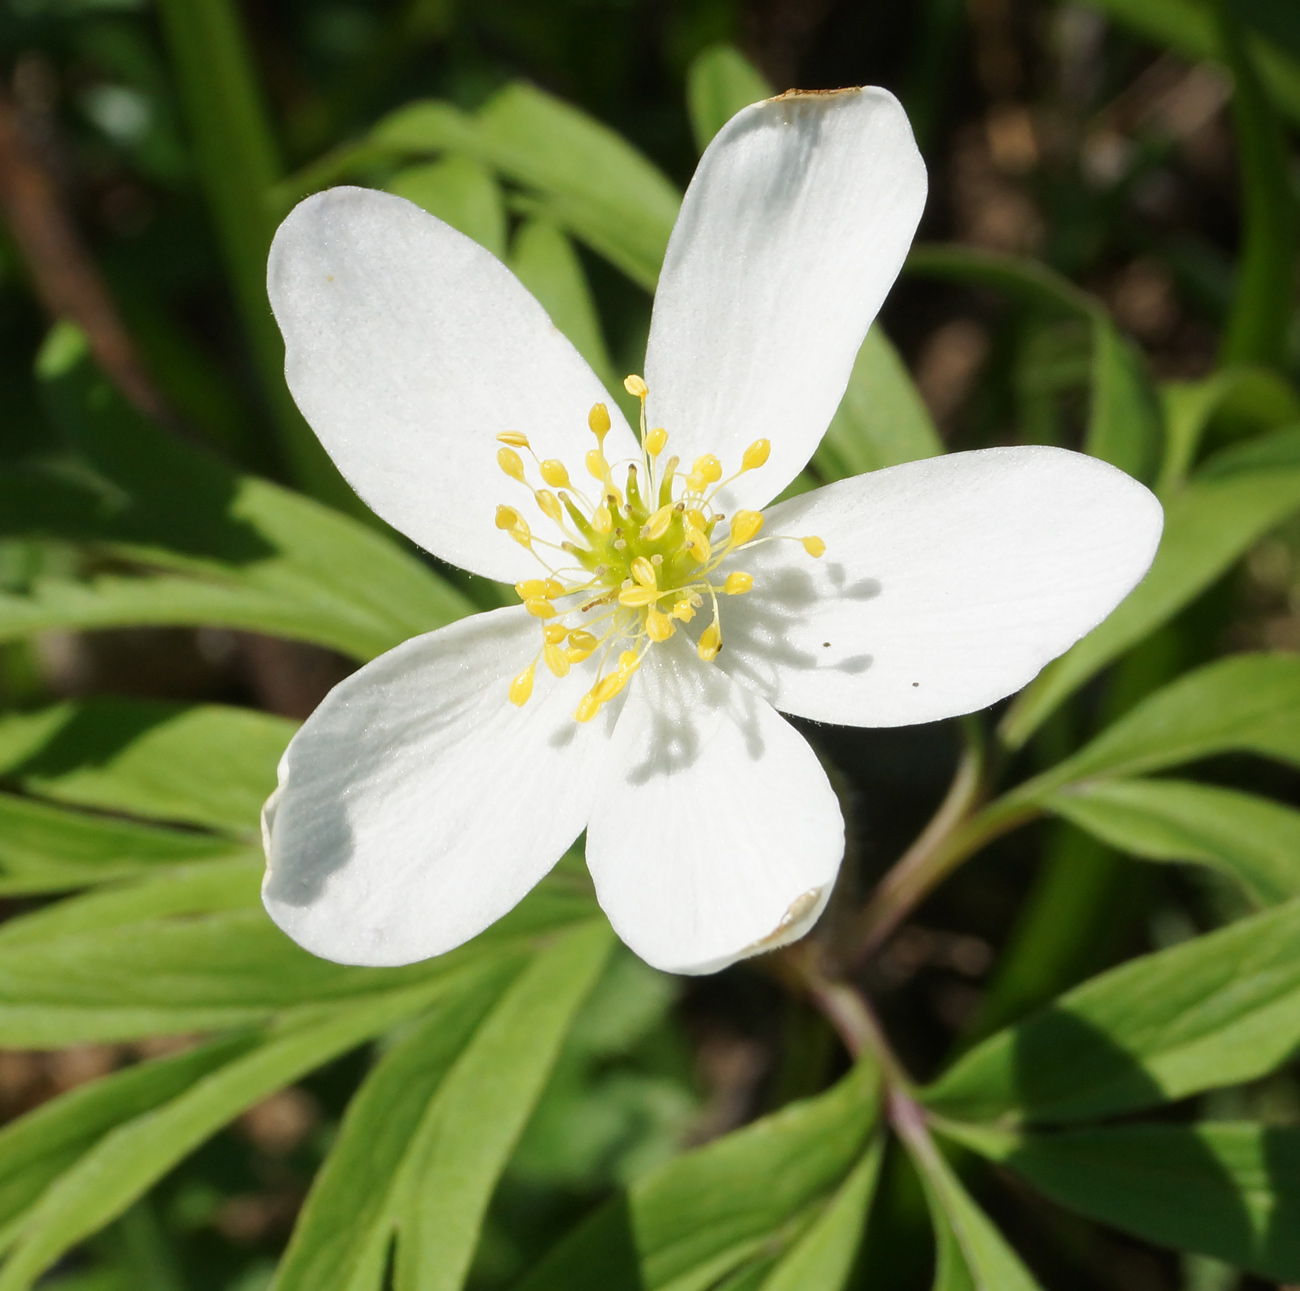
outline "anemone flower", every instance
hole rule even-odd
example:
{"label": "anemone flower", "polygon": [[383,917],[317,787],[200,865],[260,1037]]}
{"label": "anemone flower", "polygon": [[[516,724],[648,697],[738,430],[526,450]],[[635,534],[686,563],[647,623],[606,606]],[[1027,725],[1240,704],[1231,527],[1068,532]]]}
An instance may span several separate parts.
{"label": "anemone flower", "polygon": [[892,727],[977,711],[1016,690],[1114,608],[1146,571],[1160,537],[1161,509],[1147,489],[1100,460],[1050,447],[995,448],[919,461],[844,480],[767,507],[807,461],[839,403],[860,345],[903,261],[925,202],[925,171],[902,109],[887,91],[792,92],[740,111],[710,144],[688,189],[664,259],[642,376],[626,380],[641,409],[638,436],[583,360],[511,272],[483,248],[403,199],[353,187],[308,197],[282,223],[269,258],[270,301],[286,341],[288,387],[343,475],[378,514],[424,549],[479,576],[515,584],[521,604],[475,615],[400,645],[336,686],[289,744],[264,819],[267,911],[304,948],[336,961],[387,966],[428,958],[463,943],[514,907],[583,832],[596,895],[616,931],[646,962],[671,972],[705,973],[803,936],[824,909],[844,853],[841,811],[816,755],[782,713],[817,722]]}

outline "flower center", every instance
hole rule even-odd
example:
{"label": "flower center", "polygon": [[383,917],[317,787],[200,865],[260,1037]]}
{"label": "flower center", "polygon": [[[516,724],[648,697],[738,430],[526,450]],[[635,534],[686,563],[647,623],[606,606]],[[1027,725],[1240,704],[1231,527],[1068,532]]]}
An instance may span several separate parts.
{"label": "flower center", "polygon": [[[758,543],[765,518],[759,510],[739,510],[729,518],[713,506],[718,493],[741,474],[766,464],[771,443],[761,438],[745,449],[739,470],[726,477],[718,457],[706,453],[684,471],[677,456],[664,457],[669,434],[662,428],[646,429],[646,385],[639,376],[629,376],[623,384],[641,403],[641,460],[610,465],[603,448],[611,423],[605,404],[594,405],[587,419],[597,445],[586,454],[585,468],[595,483],[587,490],[576,488],[561,460],[537,458],[526,436],[515,431],[499,434],[498,464],[504,473],[528,489],[546,521],[557,531],[555,540],[537,536],[516,507],[498,506],[495,524],[537,557],[546,574],[515,585],[526,610],[541,622],[542,649],[510,685],[509,699],[521,707],[531,695],[539,661],[559,678],[599,651],[598,677],[573,714],[577,722],[589,721],[626,686],[652,644],[666,641],[708,603],[712,619],[697,639],[697,654],[706,663],[714,660],[723,646],[717,597],[749,593],[754,577],[736,568],[722,576],[719,565]],[[820,557],[826,549],[820,537],[798,538],[810,556]],[[530,455],[543,486],[533,485],[520,450]],[[616,468],[624,485],[614,482]]]}

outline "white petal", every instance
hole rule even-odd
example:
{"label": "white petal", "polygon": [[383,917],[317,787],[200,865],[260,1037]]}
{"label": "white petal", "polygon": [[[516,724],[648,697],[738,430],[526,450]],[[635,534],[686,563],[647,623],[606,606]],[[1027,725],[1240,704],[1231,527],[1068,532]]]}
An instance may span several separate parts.
{"label": "white petal", "polygon": [[718,662],[784,711],[840,725],[889,726],[924,722],[980,709],[1014,692],[1110,613],[1144,575],[1155,553],[1162,526],[1162,509],[1149,491],[1122,472],[1097,459],[1055,448],[1034,446],[963,453],[900,465],[839,482],[782,503],[768,511],[764,534],[817,535],[826,541],[826,554],[814,561],[797,542],[770,542],[737,556],[736,563],[755,577],[752,593],[723,602],[723,650]]}
{"label": "white petal", "polygon": [[843,852],[843,827],[838,805],[818,761],[803,738],[762,700],[697,659],[690,641],[682,634],[651,650],[629,689],[588,827],[587,854],[599,901],[619,936],[648,963],[667,972],[706,973],[801,936],[821,912],[830,893]]}
{"label": "white petal", "polygon": [[522,709],[508,702],[508,684],[539,648],[541,632],[520,607],[478,615],[400,645],[337,686],[295,736],[280,765],[280,785],[266,812],[269,866],[263,899],[274,921],[308,951],[339,962],[373,965],[408,963],[447,951],[475,935],[515,905],[552,866],[585,825],[599,758],[607,745],[614,718],[580,727],[570,716],[591,677],[576,670],[560,683],[540,669],[534,695]]}
{"label": "white petal", "polygon": [[496,462],[498,432],[517,431],[528,435],[540,457],[562,459],[574,472],[594,443],[586,422],[592,404],[605,401],[615,422],[609,445],[612,457],[635,452],[635,440],[590,368],[513,274],[484,248],[403,198],[346,186],[307,198],[290,213],[275,236],[268,264],[270,302],[286,341],[286,377],[296,402],[345,478],[377,513],[425,549],[461,567],[509,582],[538,574],[537,562],[493,524],[498,503],[516,506],[531,524],[538,515],[527,488],[502,474]]}
{"label": "white petal", "polygon": [[704,452],[717,454],[730,474],[747,444],[763,436],[772,442],[768,465],[744,476],[721,497],[725,508],[762,505],[781,490],[808,460],[841,399],[858,349],[906,255],[926,198],[926,174],[903,109],[888,91],[870,87],[825,93],[791,93],[748,107],[733,117],[709,145],[691,182],[669,244],[654,309],[646,363],[651,424],[667,428],[670,450],[688,464]]}

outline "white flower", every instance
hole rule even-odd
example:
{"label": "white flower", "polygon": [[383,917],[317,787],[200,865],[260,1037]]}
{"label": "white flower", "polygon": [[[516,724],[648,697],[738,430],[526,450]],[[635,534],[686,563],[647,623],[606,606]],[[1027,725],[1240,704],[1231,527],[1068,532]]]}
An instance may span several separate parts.
{"label": "white flower", "polygon": [[518,584],[527,604],[477,615],[394,648],[334,689],[289,745],[265,819],[268,912],[308,950],[343,963],[400,964],[439,954],[471,938],[516,904],[585,828],[587,858],[600,902],[619,935],[652,966],[701,973],[802,936],[823,910],[843,854],[839,807],[813,751],[777,711],[819,721],[878,727],[925,722],[979,709],[1013,692],[1106,615],[1145,573],[1159,539],[1161,509],[1144,487],[1099,460],[1047,447],[993,449],[916,462],[833,484],[756,513],[800,471],[834,413],[864,335],[902,263],[925,201],[925,172],[902,109],[886,91],[784,95],[740,112],[708,147],[686,196],[666,255],[646,355],[642,446],[580,356],[511,273],[488,252],[403,199],[347,187],[308,198],[283,223],[270,254],[269,295],[287,344],[287,380],[299,406],[347,479],[380,515],[428,551],[479,575]]}

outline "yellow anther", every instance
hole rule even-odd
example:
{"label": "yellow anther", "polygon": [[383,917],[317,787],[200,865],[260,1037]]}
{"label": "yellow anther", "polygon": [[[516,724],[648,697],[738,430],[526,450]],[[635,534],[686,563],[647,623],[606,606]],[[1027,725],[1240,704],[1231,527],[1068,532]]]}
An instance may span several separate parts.
{"label": "yellow anther", "polygon": [[526,600],[547,595],[547,580],[537,579],[528,579],[515,584],[515,589],[521,600]]}
{"label": "yellow anther", "polygon": [[557,645],[563,642],[567,636],[569,631],[563,623],[547,623],[543,629],[544,640],[547,645]]}
{"label": "yellow anther", "polygon": [[545,580],[544,586],[544,593],[546,597],[553,599],[560,597],[566,594],[566,587],[556,579],[552,578]]}
{"label": "yellow anther", "polygon": [[589,412],[588,423],[591,430],[602,443],[604,437],[611,428],[611,421],[608,409],[604,403],[596,403]]}
{"label": "yellow anther", "polygon": [[662,451],[666,444],[668,437],[666,430],[661,427],[650,429],[646,437],[644,446],[648,455],[653,458],[657,457]]}
{"label": "yellow anther", "polygon": [[524,434],[512,431],[498,434],[496,437],[498,441],[516,448],[529,448],[529,440]]}
{"label": "yellow anther", "polygon": [[757,440],[748,447],[742,457],[742,470],[747,471],[759,468],[767,462],[770,454],[770,441],[763,438]]}
{"label": "yellow anther", "polygon": [[674,510],[672,504],[660,508],[650,516],[641,531],[641,536],[648,541],[655,541],[662,537],[670,526]]}
{"label": "yellow anther", "polygon": [[570,484],[570,478],[566,468],[562,462],[556,459],[548,459],[541,462],[540,469],[543,480],[554,488],[567,488]]}
{"label": "yellow anther", "polygon": [[693,465],[691,474],[702,478],[706,484],[716,482],[722,478],[722,468],[720,460],[712,454],[706,454],[696,459]]}
{"label": "yellow anther", "polygon": [[566,656],[571,664],[576,664],[585,661],[593,652],[593,650],[570,647],[566,651]]}
{"label": "yellow anther", "polygon": [[626,685],[632,674],[619,669],[607,675],[599,681],[590,693],[598,704],[603,704],[615,697]]}
{"label": "yellow anther", "polygon": [[607,477],[609,468],[602,451],[598,449],[593,449],[588,451],[585,457],[585,463],[588,471],[595,479],[603,481]]}
{"label": "yellow anther", "polygon": [[639,375],[631,374],[626,377],[623,384],[627,392],[638,399],[645,399],[648,393],[648,388],[644,380]]}
{"label": "yellow anther", "polygon": [[593,528],[602,535],[608,535],[613,529],[613,519],[609,508],[601,504],[593,513],[592,522]]}
{"label": "yellow anther", "polygon": [[567,675],[571,665],[566,653],[559,645],[549,644],[544,647],[543,656],[547,666],[554,675],[561,678]]}
{"label": "yellow anther", "polygon": [[614,509],[621,509],[624,501],[623,495],[617,486],[610,484],[608,490],[606,500]]}
{"label": "yellow anther", "polygon": [[814,536],[810,536],[802,539],[802,544],[806,552],[811,556],[815,558],[821,557],[826,551],[826,544],[820,537]]}
{"label": "yellow anther", "polygon": [[589,653],[595,650],[599,643],[596,637],[591,633],[582,629],[575,629],[569,632],[568,637],[571,647],[576,650]]}
{"label": "yellow anther", "polygon": [[497,458],[500,468],[509,476],[521,482],[524,482],[524,469],[522,461],[518,454],[511,448],[503,447],[498,450]]}
{"label": "yellow anther", "polygon": [[513,530],[524,524],[519,512],[510,506],[499,505],[496,511],[495,520],[496,528],[504,530]]}
{"label": "yellow anther", "polygon": [[644,587],[652,589],[657,587],[656,571],[652,563],[644,557],[638,556],[632,561],[631,572],[633,579]]}
{"label": "yellow anther", "polygon": [[685,512],[686,519],[690,525],[702,532],[706,530],[707,521],[702,512],[697,509],[687,509]]}
{"label": "yellow anther", "polygon": [[706,535],[700,530],[693,526],[687,525],[685,534],[686,546],[691,553],[699,563],[707,562],[711,555],[711,545]]}
{"label": "yellow anther", "polygon": [[621,605],[634,608],[655,604],[660,594],[657,587],[636,585],[619,592],[618,600]]}
{"label": "yellow anther", "polygon": [[557,612],[549,600],[539,597],[530,598],[524,602],[524,607],[530,615],[542,619],[554,617]]}
{"label": "yellow anther", "polygon": [[692,471],[685,476],[685,484],[687,492],[696,493],[701,493],[706,486],[707,482],[704,476],[699,471]]}
{"label": "yellow anther", "polygon": [[509,700],[517,706],[523,706],[531,695],[533,687],[535,666],[531,664],[512,680],[509,690]]}
{"label": "yellow anther", "polygon": [[736,512],[732,518],[730,534],[730,541],[732,546],[737,546],[748,542],[758,535],[763,526],[764,518],[760,512],[751,510],[741,510]]}
{"label": "yellow anther", "polygon": [[629,674],[635,671],[639,667],[640,658],[635,651],[625,650],[620,653],[618,664],[619,670]]}
{"label": "yellow anther", "polygon": [[556,495],[548,490],[537,490],[535,496],[538,506],[547,518],[558,524],[562,522],[563,509]]}
{"label": "yellow anther", "polygon": [[651,607],[648,613],[646,621],[646,630],[651,640],[657,643],[665,641],[673,635],[675,628],[671,618],[655,607]]}
{"label": "yellow anther", "polygon": [[704,631],[701,635],[697,648],[698,657],[703,661],[710,662],[715,659],[721,648],[721,632],[715,619]]}
{"label": "yellow anther", "polygon": [[689,599],[683,598],[673,605],[670,617],[683,622],[688,622],[694,617],[696,610]]}
{"label": "yellow anther", "polygon": [[583,724],[596,716],[601,706],[601,701],[596,699],[594,690],[584,696],[574,714],[574,719]]}
{"label": "yellow anther", "polygon": [[728,574],[724,584],[723,591],[729,595],[735,595],[747,593],[752,589],[754,581],[752,576],[747,573],[738,571]]}

